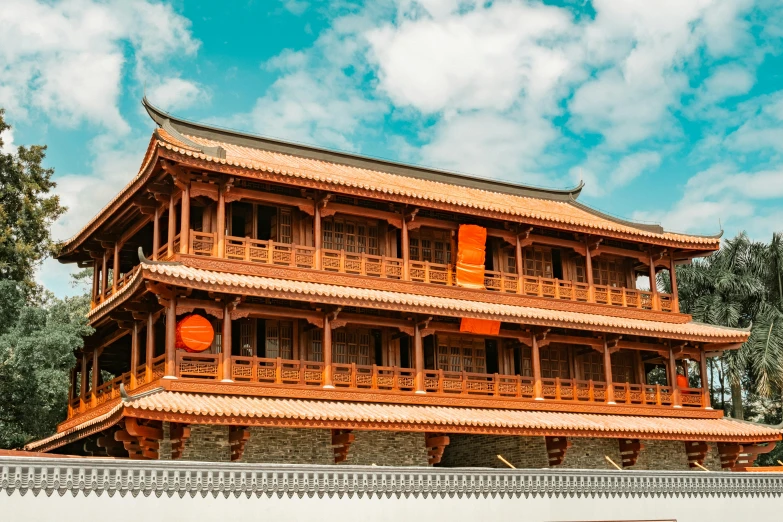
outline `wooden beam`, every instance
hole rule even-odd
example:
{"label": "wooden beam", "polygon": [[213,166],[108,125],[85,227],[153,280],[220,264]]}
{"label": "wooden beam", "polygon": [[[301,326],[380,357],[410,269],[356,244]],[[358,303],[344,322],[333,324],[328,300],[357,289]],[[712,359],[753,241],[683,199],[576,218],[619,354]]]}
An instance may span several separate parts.
{"label": "wooden beam", "polygon": [[281,194],[265,192],[255,190],[238,188],[235,187],[230,189],[226,197],[227,202],[242,200],[266,203],[273,205],[290,206],[295,207],[311,216],[314,214],[314,200]]}
{"label": "wooden beam", "polygon": [[432,465],[440,463],[446,446],[450,443],[450,438],[446,435],[442,433],[425,433],[425,446],[428,451],[428,464]]}
{"label": "wooden beam", "polygon": [[229,426],[229,433],[230,458],[232,462],[241,460],[246,444],[249,439],[251,434],[249,428],[240,426]]}
{"label": "wooden beam", "polygon": [[398,213],[376,209],[336,203],[331,202],[320,210],[322,218],[339,213],[348,215],[359,216],[385,221],[390,225],[396,228],[402,228],[402,218]]}
{"label": "wooden beam", "polygon": [[323,314],[315,311],[291,308],[285,308],[268,305],[264,305],[252,303],[244,303],[238,305],[231,313],[233,319],[249,317],[276,319],[302,319],[320,328],[324,328]]}
{"label": "wooden beam", "polygon": [[640,453],[644,448],[644,446],[639,439],[626,439],[622,438],[618,439],[620,456],[622,461],[622,467],[629,467],[635,465],[638,459]]}
{"label": "wooden beam", "polygon": [[355,440],[355,436],[351,430],[332,429],[332,445],[334,453],[334,463],[338,464],[347,460],[350,446]]}
{"label": "wooden beam", "polygon": [[554,437],[546,436],[545,441],[549,465],[554,466],[562,464],[566,454],[567,449],[571,447],[570,441],[565,437]]}

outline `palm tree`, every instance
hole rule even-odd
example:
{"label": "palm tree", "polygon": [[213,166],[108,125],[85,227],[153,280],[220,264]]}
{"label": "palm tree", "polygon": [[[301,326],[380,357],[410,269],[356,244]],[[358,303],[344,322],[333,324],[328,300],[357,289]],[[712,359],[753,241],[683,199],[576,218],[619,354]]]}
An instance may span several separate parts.
{"label": "palm tree", "polygon": [[[744,232],[731,240],[727,240],[721,250],[704,259],[697,259],[690,265],[677,267],[678,290],[681,310],[692,315],[695,321],[730,327],[751,328],[751,336],[739,351],[726,352],[719,360],[711,363],[711,369],[718,365],[718,376],[721,383],[721,402],[724,394],[724,378],[728,380],[732,401],[732,417],[743,418],[742,397],[743,378],[749,391],[768,397],[780,395],[783,385],[783,234],[775,234],[770,244],[751,241]],[[663,274],[657,284],[670,289],[669,278]]]}

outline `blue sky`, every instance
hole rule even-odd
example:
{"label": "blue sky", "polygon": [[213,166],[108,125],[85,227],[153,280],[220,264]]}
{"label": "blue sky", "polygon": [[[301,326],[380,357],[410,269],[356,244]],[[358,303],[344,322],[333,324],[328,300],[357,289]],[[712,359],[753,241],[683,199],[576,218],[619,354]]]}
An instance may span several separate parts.
{"label": "blue sky", "polygon": [[[144,91],[155,104],[184,117],[280,138],[538,186],[567,187],[586,181],[582,201],[607,212],[631,219],[656,222],[676,231],[712,234],[722,225],[729,237],[743,230],[762,240],[783,227],[783,36],[783,4],[776,0],[581,0],[545,1],[382,0],[372,2],[287,0],[203,2],[136,0],[4,0],[0,16],[0,100],[14,132],[3,136],[5,145],[43,143],[49,145],[48,164],[56,168],[57,190],[71,211],[53,227],[56,239],[69,238],[137,172],[153,126],[139,105]],[[67,284],[70,268],[46,261],[38,278],[59,295],[75,292]]]}

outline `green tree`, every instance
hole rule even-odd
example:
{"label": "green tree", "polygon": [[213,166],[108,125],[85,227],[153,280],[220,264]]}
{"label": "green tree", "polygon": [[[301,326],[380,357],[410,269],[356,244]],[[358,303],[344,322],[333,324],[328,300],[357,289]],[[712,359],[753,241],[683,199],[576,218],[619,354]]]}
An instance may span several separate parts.
{"label": "green tree", "polygon": [[[21,283],[24,294],[29,297],[38,288],[34,281],[34,272],[44,258],[55,253],[56,246],[50,235],[50,227],[66,210],[60,203],[58,196],[49,193],[57,185],[52,181],[53,169],[42,167],[46,146],[35,145],[30,147],[18,146],[16,153],[6,154],[0,152],[0,279],[17,281]],[[0,108],[0,133],[10,128],[4,119],[4,110]],[[0,149],[4,144],[0,138]]]}
{"label": "green tree", "polygon": [[58,423],[65,418],[69,382],[68,373],[75,363],[74,350],[83,347],[83,337],[91,334],[93,330],[87,324],[86,314],[89,309],[89,300],[87,295],[60,300],[47,295],[42,306],[25,303],[22,286],[13,280],[0,281],[0,314],[3,318],[14,317],[12,321],[4,320],[0,327],[0,395],[3,399],[0,403],[0,448],[16,448],[31,440],[51,434]]}

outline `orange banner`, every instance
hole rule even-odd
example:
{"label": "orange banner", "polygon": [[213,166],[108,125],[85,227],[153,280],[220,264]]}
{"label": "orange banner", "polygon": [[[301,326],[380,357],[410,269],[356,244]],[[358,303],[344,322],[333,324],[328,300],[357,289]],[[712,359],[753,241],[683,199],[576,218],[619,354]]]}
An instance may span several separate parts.
{"label": "orange banner", "polygon": [[456,268],[456,279],[457,285],[468,288],[484,289],[485,253],[485,248],[487,233],[485,228],[475,225],[460,225],[458,235],[458,248]]}
{"label": "orange banner", "polygon": [[501,323],[500,321],[487,320],[470,318],[461,318],[460,332],[484,335],[490,335],[495,336],[499,334]]}

